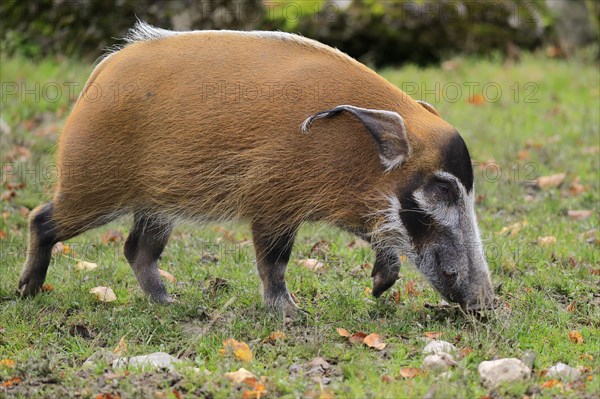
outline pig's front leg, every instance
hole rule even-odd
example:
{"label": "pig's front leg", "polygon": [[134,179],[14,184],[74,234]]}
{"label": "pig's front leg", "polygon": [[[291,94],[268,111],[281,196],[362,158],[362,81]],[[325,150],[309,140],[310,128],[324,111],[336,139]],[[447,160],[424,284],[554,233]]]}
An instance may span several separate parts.
{"label": "pig's front leg", "polygon": [[378,249],[376,253],[376,260],[372,272],[373,284],[373,288],[372,292],[373,296],[378,297],[392,286],[397,280],[401,263],[399,257],[395,251],[382,249]]}
{"label": "pig's front leg", "polygon": [[292,228],[287,229],[283,232],[276,232],[272,231],[273,227],[269,223],[259,222],[253,222],[252,227],[253,240],[256,254],[258,271],[262,282],[264,303],[270,310],[290,315],[298,313],[301,309],[295,304],[288,291],[285,280],[285,273],[290,256],[295,236],[296,230]]}

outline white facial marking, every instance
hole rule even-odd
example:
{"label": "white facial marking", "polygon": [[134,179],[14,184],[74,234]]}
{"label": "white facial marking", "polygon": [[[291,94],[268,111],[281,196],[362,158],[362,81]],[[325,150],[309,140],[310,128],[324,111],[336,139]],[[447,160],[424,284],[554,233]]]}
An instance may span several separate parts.
{"label": "white facial marking", "polygon": [[381,221],[370,235],[373,247],[390,248],[394,251],[399,252],[414,260],[415,255],[415,251],[407,231],[400,218],[401,208],[400,200],[394,195],[390,194],[385,196],[389,204],[388,208],[374,215]]}

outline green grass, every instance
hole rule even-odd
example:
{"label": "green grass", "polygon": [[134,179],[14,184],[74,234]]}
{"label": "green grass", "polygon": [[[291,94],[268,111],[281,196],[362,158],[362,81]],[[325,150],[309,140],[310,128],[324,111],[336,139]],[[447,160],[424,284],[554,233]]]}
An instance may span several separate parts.
{"label": "green grass", "polygon": [[[2,200],[0,288],[0,359],[14,359],[15,369],[0,365],[0,382],[16,376],[23,380],[16,388],[0,390],[0,396],[69,396],[94,397],[99,393],[115,392],[123,396],[174,397],[173,388],[187,396],[241,397],[244,389],[225,380],[224,373],[243,367],[266,380],[267,397],[362,397],[377,398],[422,397],[428,392],[437,397],[481,397],[489,393],[478,381],[477,366],[481,361],[503,357],[520,357],[529,348],[537,353],[534,375],[529,382],[501,389],[496,396],[591,397],[599,394],[600,346],[600,253],[597,239],[590,244],[581,234],[598,229],[600,84],[597,65],[525,55],[521,63],[509,65],[479,60],[459,60],[458,67],[421,69],[413,67],[381,71],[392,82],[412,92],[414,83],[422,89],[412,95],[434,104],[441,114],[463,134],[475,162],[494,161],[498,164],[476,167],[477,213],[495,285],[503,283],[499,294],[504,305],[481,321],[465,316],[456,309],[437,306],[441,298],[408,263],[402,267],[401,278],[388,294],[375,301],[368,293],[370,270],[356,267],[374,261],[370,249],[348,247],[354,237],[325,225],[305,225],[295,245],[286,281],[301,306],[310,313],[306,320],[287,321],[268,315],[262,307],[252,245],[239,244],[250,237],[248,226],[227,225],[236,238],[233,243],[215,226],[181,226],[175,230],[160,265],[176,277],[177,283],[166,283],[181,303],[166,307],[150,303],[143,296],[121,251],[122,242],[103,244],[101,238],[109,230],[121,231],[125,237],[132,220],[125,219],[68,241],[72,254],[53,257],[47,280],[54,290],[31,299],[19,300],[15,291],[26,248],[27,210],[49,199],[52,191],[52,151],[69,106],[66,82],[78,82],[79,92],[92,67],[68,60],[50,60],[38,65],[22,59],[2,60],[2,118],[13,130],[1,137],[3,182],[25,183],[14,198]],[[99,349],[113,350],[124,337],[128,356],[165,351],[186,361],[177,374],[112,371],[105,363],[83,371],[82,362]],[[448,381],[439,381],[433,373],[406,380],[399,376],[401,367],[421,367],[425,332],[437,331],[460,348],[471,348]],[[584,383],[543,388],[539,372],[559,361],[584,368]],[[336,332],[336,327],[380,334],[389,346],[382,352],[345,342]],[[218,354],[223,340],[231,337],[249,343],[255,359],[249,364]],[[479,82],[479,91],[488,82],[503,90],[499,100],[478,105],[469,103],[466,82]],[[297,265],[294,260],[311,257],[310,248],[321,239],[330,242],[332,250],[318,256],[326,268],[316,273]],[[36,81],[40,88],[52,81],[64,90],[56,102],[52,93],[24,96],[7,92],[16,84],[35,89]],[[535,192],[527,185],[527,180],[562,172],[568,173],[563,186]],[[303,366],[317,356],[325,357],[332,365],[320,382]],[[88,292],[94,286],[111,286],[119,299],[109,304],[98,303]],[[98,263],[99,267],[91,272],[77,272],[73,257]],[[566,211],[582,209],[594,210],[590,219],[572,220]],[[503,227],[526,221],[525,227],[515,235],[497,234]],[[283,342],[263,343],[263,339],[277,329],[287,334]],[[571,195],[568,188],[577,177],[586,190],[581,194]],[[567,334],[573,330],[581,332],[584,343],[571,343]],[[31,151],[20,160],[13,155],[16,144]],[[538,237],[556,236],[554,245],[538,246]],[[407,293],[406,282],[414,282],[415,295]],[[224,287],[215,287],[216,278],[227,280]],[[391,382],[382,382],[383,374],[391,377]],[[289,372],[296,365],[301,366],[298,373]],[[496,97],[493,87],[486,94]],[[217,264],[209,259],[217,254]]]}

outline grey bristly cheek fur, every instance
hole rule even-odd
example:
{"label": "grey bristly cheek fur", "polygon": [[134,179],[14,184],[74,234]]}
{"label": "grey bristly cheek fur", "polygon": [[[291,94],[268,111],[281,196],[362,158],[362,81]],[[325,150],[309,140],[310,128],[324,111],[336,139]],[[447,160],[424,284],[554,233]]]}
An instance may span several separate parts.
{"label": "grey bristly cheek fur", "polygon": [[400,218],[401,207],[399,199],[394,194],[384,195],[389,205],[386,209],[379,211],[372,215],[378,222],[374,230],[369,235],[374,250],[381,249],[389,250],[401,253],[407,256],[414,262],[416,254],[408,233]]}
{"label": "grey bristly cheek fur", "polygon": [[[396,251],[408,256],[421,272],[434,286],[441,287],[445,285],[444,277],[441,273],[435,260],[435,251],[440,251],[444,253],[456,253],[455,262],[452,266],[456,268],[457,276],[452,288],[456,289],[465,288],[465,295],[469,296],[472,285],[476,286],[491,285],[487,264],[484,257],[474,209],[474,193],[471,189],[469,193],[458,181],[460,192],[456,203],[452,205],[438,203],[434,203],[417,190],[414,197],[425,212],[448,233],[445,239],[431,240],[432,244],[427,245],[417,254],[407,229],[404,225],[400,216],[403,211],[400,201],[395,195],[386,195],[389,206],[373,215],[380,221],[369,235],[374,249],[383,248]],[[442,178],[449,179],[448,175],[443,174]]]}

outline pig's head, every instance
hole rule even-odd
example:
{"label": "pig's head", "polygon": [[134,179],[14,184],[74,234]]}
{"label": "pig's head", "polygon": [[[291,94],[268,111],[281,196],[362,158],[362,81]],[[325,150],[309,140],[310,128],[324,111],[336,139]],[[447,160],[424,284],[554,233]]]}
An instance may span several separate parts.
{"label": "pig's head", "polygon": [[[377,190],[379,196],[378,207],[374,212],[373,225],[368,233],[372,245],[378,254],[373,274],[375,296],[379,295],[393,284],[398,274],[398,253],[407,255],[420,271],[443,297],[462,306],[466,310],[474,310],[492,305],[494,296],[488,266],[484,256],[474,208],[474,179],[470,156],[464,141],[455,130],[436,135],[433,141],[414,152],[411,147],[407,129],[403,119],[398,113],[384,110],[374,110],[345,105],[318,113],[307,119],[302,129],[307,130],[314,119],[335,115],[344,111],[359,119],[373,137],[379,151],[379,156],[387,175],[382,181],[385,187]],[[439,115],[430,105],[422,103],[423,107],[433,114]]]}

